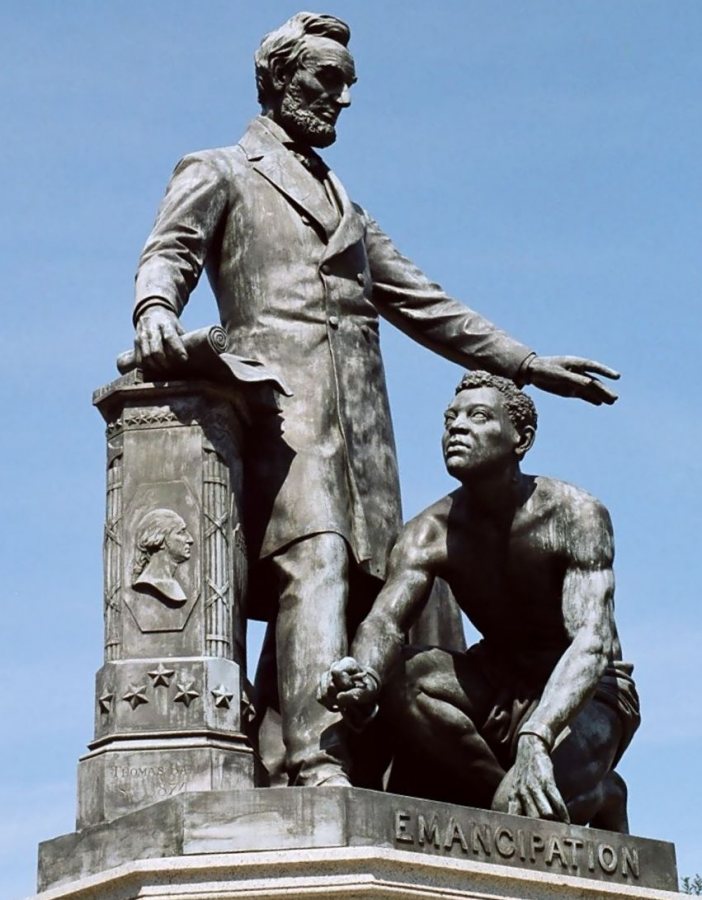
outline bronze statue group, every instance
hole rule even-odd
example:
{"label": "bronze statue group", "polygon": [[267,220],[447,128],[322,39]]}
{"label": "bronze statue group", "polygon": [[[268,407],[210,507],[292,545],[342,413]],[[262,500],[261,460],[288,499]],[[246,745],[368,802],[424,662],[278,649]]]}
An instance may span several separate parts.
{"label": "bronze statue group", "polygon": [[[536,410],[523,385],[600,404],[617,398],[596,376],[618,377],[610,368],[580,357],[541,357],[444,292],[399,251],[366,210],[354,203],[316,151],[336,140],[336,125],[356,78],[347,25],[334,17],[300,13],[264,38],[254,58],[260,111],[237,145],[190,154],[177,165],[139,263],[134,314],[137,356],[156,372],[187,358],[179,317],[203,270],[207,272],[232,352],[258,360],[291,388],[276,410],[259,415],[248,430],[245,460],[245,523],[252,566],[249,615],[269,622],[256,684],[260,745],[271,783],[310,786],[356,784],[531,816],[627,831],[626,788],[615,768],[640,720],[631,664],[624,663],[613,615],[613,532],[607,511],[596,499],[573,485],[522,472],[522,461],[536,437]],[[469,370],[446,409],[443,445],[445,465],[459,486],[402,527],[393,436],[378,336],[379,315],[429,349]],[[483,637],[466,651],[427,645],[416,622],[432,623],[438,582],[448,586],[455,602]]]}

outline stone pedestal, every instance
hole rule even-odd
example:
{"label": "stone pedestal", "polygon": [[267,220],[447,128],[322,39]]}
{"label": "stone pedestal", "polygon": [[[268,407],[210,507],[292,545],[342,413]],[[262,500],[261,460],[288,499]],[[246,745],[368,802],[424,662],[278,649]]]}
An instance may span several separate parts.
{"label": "stone pedestal", "polygon": [[598,882],[567,876],[522,871],[470,861],[418,858],[406,852],[367,848],[347,848],[343,850],[306,850],[240,854],[234,858],[224,855],[208,855],[134,863],[122,866],[98,876],[86,878],[69,886],[37,895],[36,900],[205,900],[321,900],[484,900],[679,900],[680,893],[625,885],[602,885]]}
{"label": "stone pedestal", "polygon": [[268,788],[256,785],[254,752],[246,736],[245,625],[246,552],[241,525],[241,438],[246,416],[237,396],[207,382],[144,383],[130,374],[99,391],[94,399],[107,423],[107,513],[105,531],[105,661],[96,678],[95,737],[79,766],[77,831],[40,844],[38,881],[41,900],[92,900],[272,898],[465,898],[469,900],[675,900],[677,884],[674,847],[662,842],[348,787]]}
{"label": "stone pedestal", "polygon": [[678,897],[674,847],[668,843],[352,788],[274,788],[182,794],[118,819],[43,843],[40,847],[39,880],[41,900],[131,900],[144,897],[174,900],[245,898],[403,898],[516,898],[523,900],[673,900]]}
{"label": "stone pedestal", "polygon": [[244,788],[254,785],[254,754],[244,733],[246,706],[244,687],[246,554],[240,514],[242,472],[240,450],[244,410],[234,394],[208,382],[142,383],[134,372],[96,392],[94,400],[107,423],[107,506],[104,549],[105,581],[105,663],[96,676],[95,737],[79,764],[78,829],[97,825],[182,792]]}

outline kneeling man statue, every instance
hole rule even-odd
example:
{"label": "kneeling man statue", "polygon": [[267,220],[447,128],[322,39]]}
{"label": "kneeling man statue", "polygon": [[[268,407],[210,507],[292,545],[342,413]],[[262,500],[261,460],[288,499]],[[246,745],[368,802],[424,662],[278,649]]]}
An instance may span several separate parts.
{"label": "kneeling man statue", "polygon": [[[608,512],[593,496],[565,482],[521,473],[520,462],[534,442],[537,418],[533,402],[508,379],[474,371],[463,378],[446,413],[443,448],[447,470],[461,485],[406,524],[392,553],[388,580],[354,639],[350,656],[335,662],[322,680],[320,699],[327,708],[340,710],[352,728],[362,729],[380,712],[372,728],[387,728],[397,749],[389,790],[533,817],[628,832],[625,783],[614,769],[640,722],[638,699],[629,664],[623,662],[613,611],[613,534]],[[482,640],[462,654],[404,644],[404,636],[426,602],[435,578],[444,579]]]}

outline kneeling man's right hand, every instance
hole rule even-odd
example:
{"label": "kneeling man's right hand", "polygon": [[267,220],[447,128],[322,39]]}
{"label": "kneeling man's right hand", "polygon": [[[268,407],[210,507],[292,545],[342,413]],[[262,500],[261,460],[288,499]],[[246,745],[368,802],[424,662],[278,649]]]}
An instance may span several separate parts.
{"label": "kneeling man's right hand", "polygon": [[328,671],[321,678],[318,696],[319,702],[331,711],[340,711],[351,727],[359,730],[373,718],[377,712],[377,699],[380,692],[380,680],[378,674],[371,668],[362,666],[351,657],[345,657],[332,665]]}

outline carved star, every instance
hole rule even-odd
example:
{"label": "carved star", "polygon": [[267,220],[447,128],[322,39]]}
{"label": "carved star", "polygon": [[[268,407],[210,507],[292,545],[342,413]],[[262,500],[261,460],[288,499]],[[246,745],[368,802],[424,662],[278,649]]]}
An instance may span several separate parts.
{"label": "carved star", "polygon": [[171,679],[175,673],[173,669],[169,669],[164,666],[163,663],[159,663],[159,665],[154,669],[148,672],[149,677],[152,679],[154,687],[161,686],[168,687]]}
{"label": "carved star", "polygon": [[139,705],[149,703],[148,699],[146,696],[147,684],[136,686],[130,683],[128,686],[127,692],[123,695],[122,699],[130,704],[132,709],[136,709]]}
{"label": "carved star", "polygon": [[107,687],[98,698],[98,702],[101,713],[109,713],[111,710],[114,693]]}
{"label": "carved star", "polygon": [[214,702],[215,706],[220,708],[229,709],[232,700],[234,696],[232,692],[228,691],[224,685],[220,684],[211,690],[211,694],[215,697]]}
{"label": "carved star", "polygon": [[177,692],[174,698],[175,702],[181,702],[187,707],[189,707],[193,700],[200,696],[199,692],[194,689],[194,682],[190,681],[191,682],[180,683],[176,683]]}

